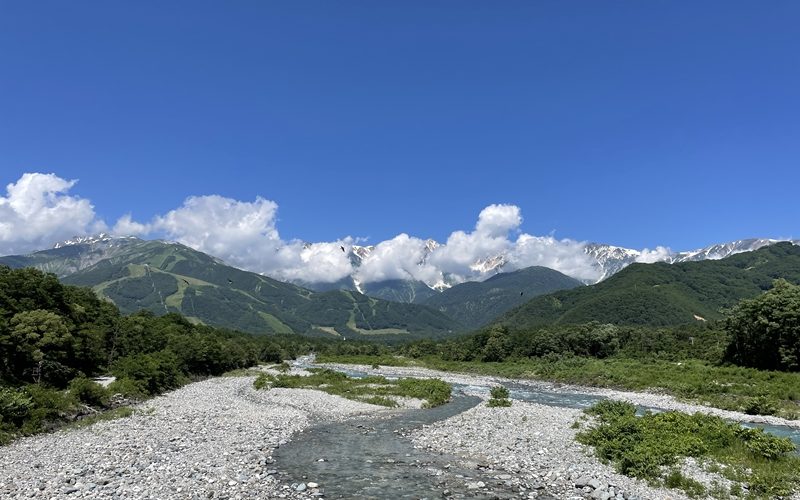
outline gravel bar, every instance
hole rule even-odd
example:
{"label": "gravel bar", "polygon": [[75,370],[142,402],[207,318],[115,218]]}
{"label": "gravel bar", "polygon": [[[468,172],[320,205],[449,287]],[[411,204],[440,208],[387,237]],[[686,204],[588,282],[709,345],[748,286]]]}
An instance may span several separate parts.
{"label": "gravel bar", "polygon": [[289,441],[292,435],[318,422],[342,421],[352,417],[385,411],[376,406],[352,401],[318,391],[298,389],[275,389],[259,392],[252,388],[254,377],[222,377],[195,383],[140,404],[133,416],[95,424],[81,429],[69,429],[22,439],[0,449],[0,499],[33,498],[186,499],[308,498],[320,495],[325,486],[312,487],[313,481],[303,492],[279,482],[272,455],[273,449]]}

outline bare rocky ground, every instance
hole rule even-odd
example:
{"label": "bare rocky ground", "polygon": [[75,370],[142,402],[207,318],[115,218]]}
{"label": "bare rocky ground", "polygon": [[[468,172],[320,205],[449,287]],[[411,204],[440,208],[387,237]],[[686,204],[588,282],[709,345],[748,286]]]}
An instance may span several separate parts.
{"label": "bare rocky ground", "polygon": [[144,403],[131,417],[95,424],[88,428],[68,430],[22,439],[0,449],[0,498],[88,498],[183,499],[306,498],[318,495],[321,489],[313,488],[313,480],[301,491],[278,482],[272,456],[273,450],[290,439],[293,434],[318,421],[330,422],[383,411],[372,405],[355,402],[318,391],[297,389],[275,389],[259,392],[252,389],[253,377],[222,377],[192,384]]}
{"label": "bare rocky ground", "polygon": [[409,433],[416,446],[429,450],[454,454],[483,468],[496,471],[496,478],[537,491],[545,491],[556,498],[633,499],[686,499],[683,495],[673,490],[649,487],[646,483],[615,473],[612,468],[599,462],[586,448],[573,440],[577,430],[571,426],[582,414],[580,410],[547,406],[534,403],[515,401],[509,408],[490,408],[484,403],[448,419]]}

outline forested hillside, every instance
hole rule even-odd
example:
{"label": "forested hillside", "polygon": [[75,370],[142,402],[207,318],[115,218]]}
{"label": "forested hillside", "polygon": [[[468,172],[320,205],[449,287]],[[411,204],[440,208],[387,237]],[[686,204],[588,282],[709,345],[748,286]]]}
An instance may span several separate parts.
{"label": "forested hillside", "polygon": [[794,283],[800,282],[800,247],[789,243],[780,243],[754,251],[738,254],[724,259],[672,264],[633,264],[606,280],[596,285],[558,292],[538,297],[507,313],[495,322],[513,329],[526,329],[549,324],[574,324],[592,321],[622,325],[647,325],[656,326],[677,325],[722,318],[725,309],[734,306],[740,299],[756,297],[771,287],[774,279],[783,278]]}
{"label": "forested hillside", "polygon": [[336,290],[319,293],[226,265],[218,259],[176,243],[140,240],[135,238],[109,239],[93,245],[80,244],[34,253],[27,256],[0,257],[0,262],[13,267],[34,266],[40,269],[58,272],[64,283],[92,287],[98,295],[111,301],[125,314],[144,309],[156,314],[178,313],[195,322],[253,333],[302,333],[351,338],[375,336],[439,337],[462,331],[463,327],[442,313],[422,305],[397,303],[368,297],[355,291]]}

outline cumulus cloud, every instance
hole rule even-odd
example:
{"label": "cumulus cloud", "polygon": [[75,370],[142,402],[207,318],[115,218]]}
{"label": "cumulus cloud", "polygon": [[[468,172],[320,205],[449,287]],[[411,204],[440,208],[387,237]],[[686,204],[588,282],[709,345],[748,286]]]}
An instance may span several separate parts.
{"label": "cumulus cloud", "polygon": [[216,195],[203,196],[193,196],[186,199],[182,206],[154,219],[148,224],[133,222],[128,215],[120,220],[114,228],[124,235],[126,229],[133,229],[137,234],[148,233],[157,233],[190,247],[222,259],[232,265],[256,272],[261,272],[280,279],[313,282],[334,282],[352,273],[352,266],[342,246],[351,244],[351,238],[346,238],[335,242],[309,243],[282,240],[275,225],[278,206],[275,202],[259,197],[253,202],[240,201]]}
{"label": "cumulus cloud", "polygon": [[584,281],[595,281],[601,277],[602,271],[595,265],[595,261],[585,252],[585,243],[566,239],[559,240],[551,236],[540,237],[527,234],[523,234],[518,237],[509,256],[510,268],[517,269],[533,266],[541,266],[550,268]]}
{"label": "cumulus cloud", "polygon": [[646,248],[640,252],[640,255],[636,257],[636,262],[645,263],[651,263],[667,261],[672,257],[673,253],[668,247],[658,246],[656,248],[651,250]]}
{"label": "cumulus cloud", "polygon": [[359,282],[366,283],[392,279],[401,279],[422,281],[432,285],[442,281],[442,271],[430,262],[424,262],[428,252],[427,241],[403,233],[389,240],[383,241],[374,247],[368,257],[363,260],[356,273],[356,278]]}
{"label": "cumulus cloud", "polygon": [[0,254],[19,254],[50,247],[54,242],[66,239],[74,235],[81,235],[106,230],[105,224],[97,218],[92,205],[88,200],[68,194],[78,180],[65,180],[53,174],[25,173],[17,181],[6,186],[6,197],[0,196]]}
{"label": "cumulus cloud", "polygon": [[[520,231],[523,220],[520,208],[514,205],[498,204],[487,206],[479,213],[473,230],[455,230],[442,245],[403,233],[375,245],[356,268],[350,260],[350,251],[357,240],[349,236],[330,242],[307,242],[282,239],[276,226],[278,206],[275,202],[259,197],[252,201],[242,201],[215,195],[187,197],[179,207],[144,222],[136,221],[129,213],[120,218],[112,228],[113,234],[170,239],[222,259],[232,265],[284,280],[307,282],[334,282],[350,276],[363,283],[394,279],[410,279],[422,281],[430,285],[484,279],[496,272],[490,264],[501,263],[503,272],[535,265],[545,266],[586,281],[600,279],[601,272],[596,263],[585,251],[585,243],[568,239],[531,235]],[[84,235],[107,229],[103,221],[98,219],[89,200],[68,194],[77,181],[63,179],[53,174],[28,173],[7,187],[7,195],[0,198],[0,254],[20,253],[48,247],[56,241],[76,235]],[[645,263],[662,260],[670,254],[669,248],[659,247],[642,252],[638,260]]]}

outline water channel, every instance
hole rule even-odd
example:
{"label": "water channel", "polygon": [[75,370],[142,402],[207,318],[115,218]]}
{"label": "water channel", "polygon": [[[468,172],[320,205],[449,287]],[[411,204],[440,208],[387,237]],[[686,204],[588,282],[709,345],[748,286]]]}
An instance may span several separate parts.
{"label": "water channel", "polygon": [[[356,419],[343,423],[321,424],[295,437],[291,442],[277,450],[276,457],[284,481],[297,483],[312,481],[322,484],[326,498],[378,499],[383,498],[440,498],[444,495],[453,498],[519,498],[520,491],[511,487],[510,483],[497,478],[498,472],[483,469],[475,464],[465,467],[460,466],[459,458],[415,448],[410,440],[403,436],[402,432],[454,416],[473,407],[482,400],[473,394],[489,391],[489,385],[467,385],[453,384],[453,401],[437,408],[422,410],[402,410],[385,417]],[[512,399],[568,408],[586,408],[601,400],[601,396],[571,392],[548,391],[520,384],[507,383]],[[759,424],[742,424],[751,427],[761,427],[770,433],[791,438],[796,445],[800,445],[800,429],[783,426]],[[352,377],[364,377],[367,373],[347,369],[342,371]],[[486,486],[479,490],[468,486],[480,481]],[[647,411],[663,411],[657,408],[639,408],[640,412]]]}

